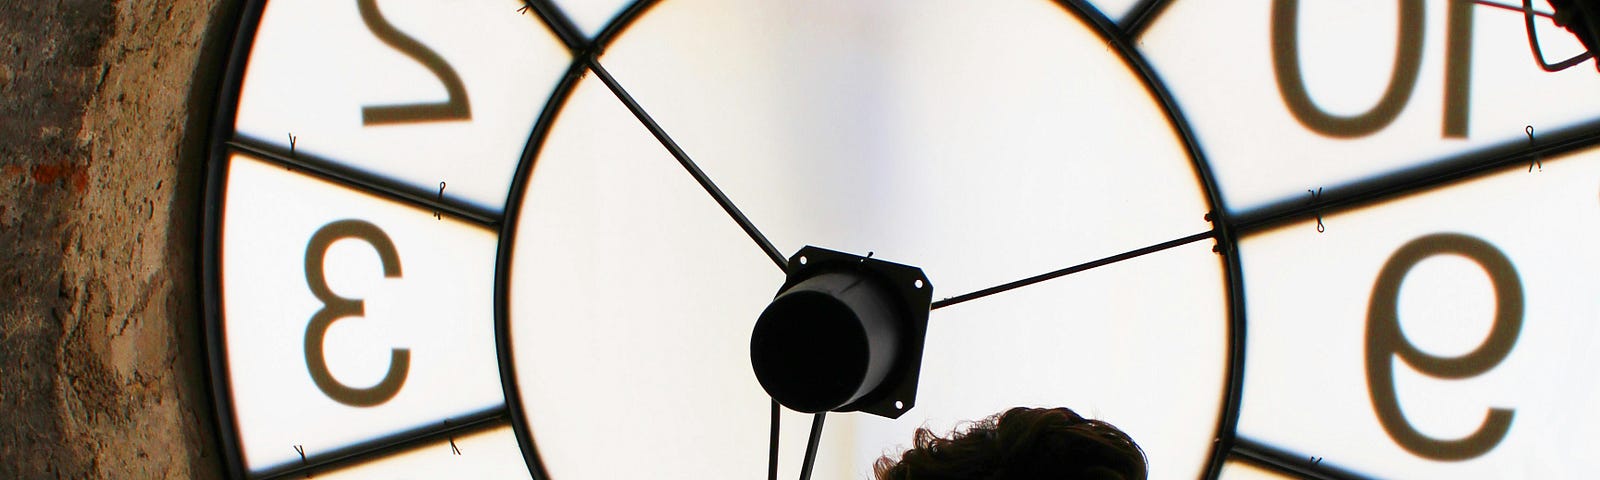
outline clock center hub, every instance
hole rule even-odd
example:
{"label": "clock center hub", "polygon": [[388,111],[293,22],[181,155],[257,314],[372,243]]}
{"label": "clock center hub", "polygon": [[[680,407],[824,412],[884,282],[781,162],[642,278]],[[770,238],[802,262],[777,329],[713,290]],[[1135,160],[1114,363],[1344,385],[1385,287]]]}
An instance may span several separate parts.
{"label": "clock center hub", "polygon": [[773,399],[792,410],[810,413],[825,411],[864,411],[894,418],[912,406],[932,287],[918,268],[811,247],[804,248],[791,259],[785,285],[756,321],[751,342],[751,360],[757,379]]}

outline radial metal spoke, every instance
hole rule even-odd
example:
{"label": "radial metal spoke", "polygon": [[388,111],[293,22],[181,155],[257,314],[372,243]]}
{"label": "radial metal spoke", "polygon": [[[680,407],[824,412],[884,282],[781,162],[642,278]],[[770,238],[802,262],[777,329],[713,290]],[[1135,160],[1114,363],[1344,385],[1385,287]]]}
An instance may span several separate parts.
{"label": "radial metal spoke", "polygon": [[1237,459],[1303,478],[1319,480],[1354,480],[1368,478],[1364,475],[1349,471],[1339,467],[1323,463],[1323,458],[1316,456],[1302,456],[1268,445],[1244,438],[1237,438],[1232,452]]}
{"label": "radial metal spoke", "polygon": [[586,57],[586,61],[593,72],[677,160],[714,199],[723,209],[760,247],[781,271],[787,268],[787,259],[753,224],[679,146],[596,59],[592,57]]}
{"label": "radial metal spoke", "polygon": [[1064,276],[1183,245],[1215,236],[1214,231],[1207,231],[1169,241],[1061,269],[996,286],[932,302],[930,309],[937,309],[957,304]]}
{"label": "radial metal spoke", "polygon": [[503,219],[503,212],[493,212],[453,198],[446,200],[442,192],[432,195],[425,189],[403,184],[380,176],[343,166],[339,162],[302,152],[297,153],[261,140],[241,136],[223,144],[233,153],[241,153],[262,161],[301,171],[347,188],[353,188],[377,195],[391,201],[422,209],[445,213],[462,220],[497,230]]}
{"label": "radial metal spoke", "polygon": [[1230,220],[1234,233],[1242,237],[1286,223],[1304,220],[1319,215],[1327,216],[1343,211],[1388,200],[1454,182],[1477,178],[1523,166],[1538,158],[1548,159],[1600,145],[1600,119],[1595,119],[1542,136],[1532,146],[1525,140],[1512,140],[1462,153],[1392,174],[1330,187],[1312,201],[1306,201],[1303,196],[1282,200],[1233,214]]}
{"label": "radial metal spoke", "polygon": [[450,420],[446,419],[436,424],[335,449],[328,452],[321,452],[300,463],[254,473],[264,480],[287,480],[305,477],[310,478],[313,472],[322,472],[371,459],[383,457],[425,446],[431,443],[448,440],[453,443],[456,436],[462,436],[504,425],[509,426],[509,413],[505,405]]}
{"label": "radial metal spoke", "polygon": [[589,47],[589,42],[578,27],[574,24],[568,16],[548,0],[524,0],[527,9],[531,9],[538,17],[563,43],[575,55]]}

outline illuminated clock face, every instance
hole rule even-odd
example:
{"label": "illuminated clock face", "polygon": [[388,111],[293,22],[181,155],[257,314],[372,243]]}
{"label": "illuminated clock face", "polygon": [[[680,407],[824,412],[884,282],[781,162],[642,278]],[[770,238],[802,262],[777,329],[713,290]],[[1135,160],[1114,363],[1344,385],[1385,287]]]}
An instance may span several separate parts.
{"label": "illuminated clock face", "polygon": [[[1014,406],[1065,406],[1123,428],[1145,449],[1153,478],[1572,476],[1587,458],[1600,384],[1587,378],[1600,315],[1600,256],[1581,242],[1600,232],[1600,77],[1589,66],[1547,73],[1532,60],[1522,12],[1482,2],[1367,2],[828,0],[817,2],[558,0],[277,0],[247,2],[223,92],[208,183],[205,270],[213,385],[232,475],[239,478],[762,478],[775,447],[780,478],[799,476],[813,415],[784,410],[774,448],[771,402],[751,368],[751,331],[801,247],[814,246],[920,267],[933,291],[917,386],[893,418],[848,412],[827,415],[815,458],[815,478],[869,478],[877,458],[904,450],[919,426],[941,433]],[[1545,55],[1580,53],[1581,46],[1543,14],[1532,21]]]}

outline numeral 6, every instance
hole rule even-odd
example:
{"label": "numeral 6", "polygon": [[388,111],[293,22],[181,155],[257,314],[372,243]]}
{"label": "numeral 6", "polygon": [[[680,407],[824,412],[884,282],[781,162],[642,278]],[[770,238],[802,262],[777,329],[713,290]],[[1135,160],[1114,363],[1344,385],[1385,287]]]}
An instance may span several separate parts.
{"label": "numeral 6", "polygon": [[[1371,401],[1381,425],[1397,444],[1416,455],[1437,460],[1464,460],[1479,456],[1495,448],[1509,430],[1514,414],[1512,409],[1491,408],[1482,423],[1472,434],[1459,439],[1443,440],[1427,436],[1411,425],[1401,410],[1395,389],[1392,358],[1396,356],[1419,372],[1439,379],[1461,379],[1479,375],[1493,368],[1505,359],[1517,341],[1523,321],[1523,293],[1520,280],[1511,262],[1502,252],[1484,240],[1462,234],[1442,233],[1417,238],[1399,248],[1381,269],[1369,305],[1365,352],[1367,377]],[[1489,275],[1494,287],[1496,310],[1490,334],[1475,350],[1457,357],[1441,357],[1420,350],[1403,335],[1397,313],[1398,291],[1406,275],[1415,265],[1432,256],[1445,254],[1460,255],[1480,265]]]}

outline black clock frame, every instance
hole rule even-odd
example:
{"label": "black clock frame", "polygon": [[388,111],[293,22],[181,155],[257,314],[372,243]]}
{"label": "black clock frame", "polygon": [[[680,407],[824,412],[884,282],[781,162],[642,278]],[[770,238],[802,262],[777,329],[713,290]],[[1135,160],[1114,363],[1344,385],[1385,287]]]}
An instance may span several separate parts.
{"label": "black clock frame", "polygon": [[[240,455],[222,326],[220,236],[223,194],[229,156],[241,152],[401,203],[437,211],[499,232],[495,276],[495,334],[505,405],[440,425],[397,433],[308,457],[305,463],[261,472],[263,478],[288,478],[355,461],[375,458],[475,431],[509,423],[515,433],[533,478],[548,479],[523,413],[510,353],[507,293],[511,249],[518,209],[537,153],[569,95],[586,72],[594,72],[781,269],[787,260],[715,186],[598,61],[603,50],[660,0],[635,0],[591,40],[549,0],[524,0],[527,6],[573,54],[571,64],[542,109],[521,156],[502,214],[434,198],[433,192],[397,185],[390,181],[320,158],[235,136],[233,125],[241,83],[265,0],[236,0],[221,8],[218,19],[231,45],[216,93],[206,165],[198,276],[203,295],[203,320],[217,439],[231,478],[248,478]],[[1243,284],[1236,239],[1254,232],[1380,202],[1517,167],[1541,157],[1555,156],[1600,144],[1600,118],[1564,128],[1541,131],[1539,142],[1506,141],[1391,174],[1329,188],[1312,203],[1289,199],[1230,214],[1205,155],[1176,102],[1134,43],[1173,0],[1140,0],[1120,22],[1111,21],[1085,0],[1052,0],[1062,8],[1092,26],[1141,79],[1181,139],[1208,201],[1211,230],[996,287],[934,302],[937,308],[1209,238],[1214,239],[1226,274],[1228,329],[1225,391],[1205,478],[1216,478],[1225,462],[1237,459],[1303,478],[1336,479],[1365,478],[1362,474],[1308,462],[1294,453],[1235,435],[1241,397],[1246,328]]]}

